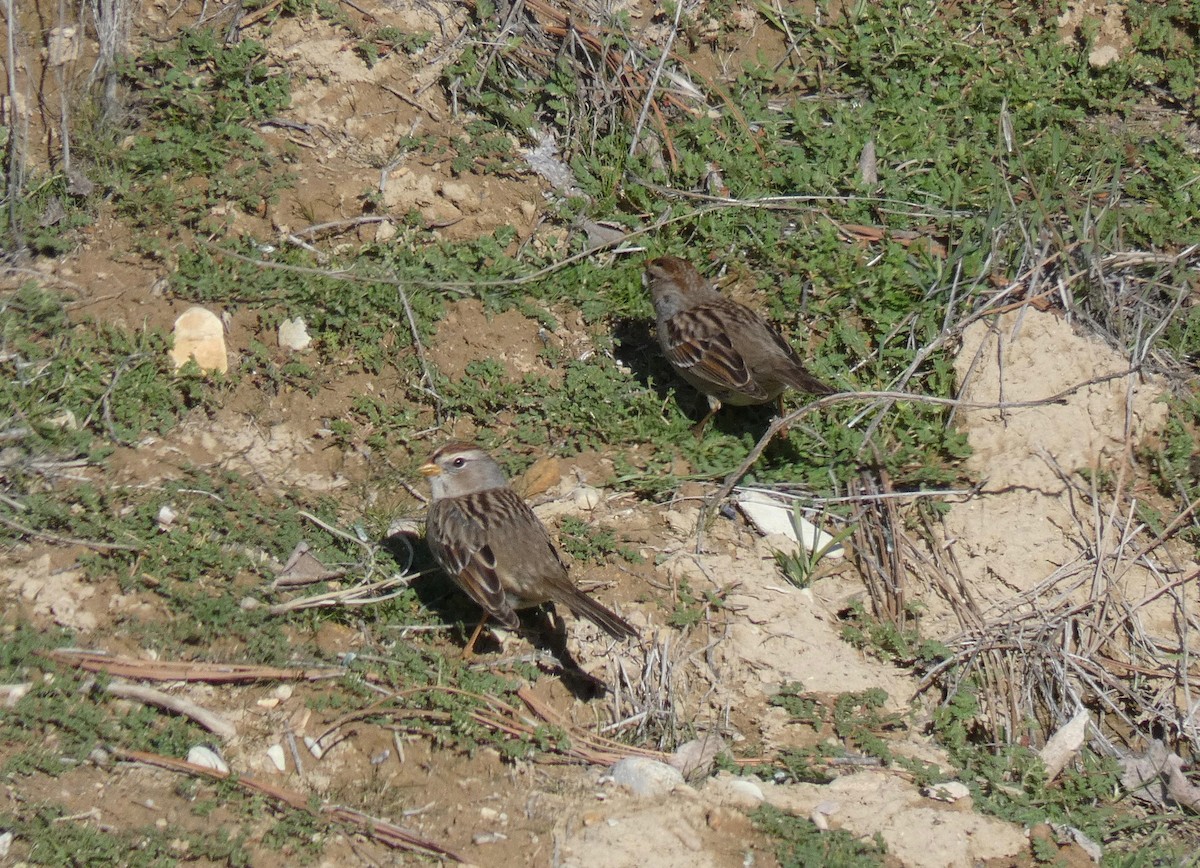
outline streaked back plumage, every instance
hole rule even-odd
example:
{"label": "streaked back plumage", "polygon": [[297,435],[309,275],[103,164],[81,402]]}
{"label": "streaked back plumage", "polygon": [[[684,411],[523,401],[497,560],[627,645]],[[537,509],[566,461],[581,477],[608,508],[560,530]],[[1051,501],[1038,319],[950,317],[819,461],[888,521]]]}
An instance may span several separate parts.
{"label": "streaked back plumage", "polygon": [[504,626],[514,630],[519,624],[515,610],[548,602],[560,602],[618,639],[638,635],[634,627],[577,589],[542,523],[524,500],[509,486],[501,468],[487,453],[472,444],[448,443],[434,452],[422,471],[430,476],[432,497],[427,520],[427,541],[436,561],[477,604]]}

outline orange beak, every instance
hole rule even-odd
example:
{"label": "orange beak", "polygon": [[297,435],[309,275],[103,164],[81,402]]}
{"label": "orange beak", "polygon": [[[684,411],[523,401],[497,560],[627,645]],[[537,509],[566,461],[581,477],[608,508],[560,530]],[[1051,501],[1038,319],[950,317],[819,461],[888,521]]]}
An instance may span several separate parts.
{"label": "orange beak", "polygon": [[442,472],[441,468],[437,465],[433,463],[426,463],[419,468],[419,472],[424,476],[429,477],[440,475]]}

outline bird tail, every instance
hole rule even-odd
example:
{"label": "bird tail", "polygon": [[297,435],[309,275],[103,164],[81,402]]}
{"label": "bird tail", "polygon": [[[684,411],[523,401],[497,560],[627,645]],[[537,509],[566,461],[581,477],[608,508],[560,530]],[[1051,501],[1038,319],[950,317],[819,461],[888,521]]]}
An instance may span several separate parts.
{"label": "bird tail", "polygon": [[581,591],[575,589],[573,593],[561,600],[575,615],[585,618],[599,627],[616,640],[639,637],[638,631],[625,620]]}
{"label": "bird tail", "polygon": [[802,368],[795,368],[789,372],[788,384],[797,390],[819,396],[835,394],[838,390],[826,384]]}

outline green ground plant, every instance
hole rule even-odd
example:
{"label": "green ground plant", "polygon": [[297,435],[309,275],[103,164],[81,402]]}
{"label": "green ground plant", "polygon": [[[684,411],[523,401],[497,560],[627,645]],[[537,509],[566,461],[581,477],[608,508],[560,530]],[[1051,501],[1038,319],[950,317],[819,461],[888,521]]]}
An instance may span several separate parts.
{"label": "green ground plant", "polygon": [[[321,659],[309,637],[330,620],[351,619],[386,638],[408,625],[434,625],[428,599],[411,590],[363,615],[298,613],[281,618],[240,603],[270,580],[267,566],[305,538],[327,563],[361,567],[359,548],[303,519],[305,510],[332,524],[357,507],[263,492],[253,479],[187,468],[182,479],[140,491],[64,477],[62,467],[100,472],[113,451],[168,432],[189,412],[209,412],[240,382],[268,394],[317,389],[328,362],[373,374],[390,370],[403,385],[386,398],[366,394],[329,426],[342,443],[398,452],[442,417],[488,418],[482,445],[507,449],[512,472],[536,449],[566,455],[603,448],[614,452],[615,486],[657,498],[677,487],[679,458],[698,480],[726,475],[755,443],[767,416],[730,410],[696,442],[688,432],[701,401],[662,364],[627,362],[655,356],[638,257],[586,256],[525,279],[584,250],[581,233],[526,247],[510,228],[470,241],[434,241],[420,215],[395,219],[398,234],[386,244],[314,252],[227,238],[228,208],[259,214],[290,176],[257,131],[289,103],[289,76],[269,65],[263,44],[197,29],[168,44],[142,44],[120,66],[132,113],[124,127],[80,106],[77,154],[100,188],[80,196],[63,173],[33,177],[0,214],[0,235],[43,255],[63,254],[105,201],[140,237],[145,250],[170,262],[172,298],[252,311],[266,334],[286,316],[302,316],[317,340],[312,361],[278,362],[260,342],[221,384],[167,370],[165,336],[70,319],[61,298],[28,284],[0,300],[0,402],[15,409],[5,426],[1,541],[15,545],[37,534],[117,545],[81,559],[89,579],[152,597],[174,616],[167,626],[120,622],[118,636],[166,652],[272,664]],[[1105,252],[1178,252],[1200,236],[1197,159],[1183,124],[1196,124],[1200,12],[1181,0],[1128,4],[1132,49],[1103,69],[1088,63],[1088,45],[1064,41],[1042,7],[884,0],[807,13],[798,5],[754,8],[779,38],[779,55],[744,62],[731,83],[706,89],[703,111],[666,111],[666,126],[644,126],[659,147],[630,148],[636,110],[572,52],[555,52],[535,76],[528,39],[507,35],[491,2],[474,4],[474,30],[441,82],[474,117],[462,136],[398,135],[393,150],[443,159],[459,175],[525,172],[513,143],[532,145],[539,129],[553,132],[578,189],[553,204],[562,226],[600,219],[638,231],[649,252],[684,255],[779,323],[821,378],[847,391],[895,389],[951,397],[956,331],[995,289],[1041,266],[1050,278],[1086,274]],[[960,482],[967,446],[943,407],[905,401],[873,415],[853,400],[806,417],[754,467],[753,481],[837,492],[872,462],[867,431],[897,491]],[[1051,785],[1031,750],[988,743],[977,726],[978,704],[969,684],[947,697],[933,725],[983,809],[1018,822],[1064,821],[1117,848],[1134,835],[1162,843],[1167,823],[1144,819],[1119,801],[1113,763],[1088,752]],[[105,740],[174,754],[198,735],[193,725],[152,713],[117,716],[78,676],[28,661],[71,638],[4,621],[3,681],[50,675],[0,719],[3,736],[29,745],[8,759],[3,774],[59,773]],[[367,672],[425,714],[404,721],[439,745],[469,752],[493,745],[510,759],[557,749],[562,733],[508,739],[470,717],[488,695],[513,702],[524,667],[511,678],[466,667],[431,640],[382,640],[319,705],[352,711],[376,701],[359,680]],[[586,361],[546,352],[555,375],[512,379],[499,359],[477,359],[456,382],[418,363],[414,343],[431,340],[449,304],[468,295],[493,312],[514,307],[553,326],[552,310],[579,309],[597,350]],[[1069,280],[1070,300],[1138,358],[1194,359],[1200,351],[1200,312],[1183,304],[1195,264],[1150,262],[1129,272],[1140,293],[1131,304],[1098,279]],[[890,761],[881,697],[853,694],[825,703],[792,685],[778,699],[801,723]],[[69,846],[97,865],[133,851],[149,865],[172,858],[168,840],[149,833],[54,841],[54,806],[1,821],[39,843],[29,858],[53,863]],[[1144,448],[1163,497],[1183,508],[1200,490],[1194,457],[1200,418],[1193,395],[1177,397],[1163,442]],[[778,839],[781,864],[879,864],[883,851],[763,809],[758,826]],[[859,605],[844,616],[847,641],[897,665],[926,668],[948,655],[918,632],[878,621]],[[319,15],[346,28],[367,65],[423,48],[428,35],[350,28],[344,8],[303,1],[283,4],[273,15]],[[580,560],[631,559],[620,539],[566,522],[563,546]],[[777,769],[789,780],[824,780],[835,743],[785,755]],[[681,584],[668,624],[690,629],[722,602]],[[603,48],[656,63],[621,13],[601,27]],[[244,840],[193,842],[191,854],[244,865]],[[1174,516],[1146,506],[1150,525],[1163,528]],[[382,207],[374,191],[361,192],[365,210]],[[1175,108],[1174,121],[1154,121],[1159,106]],[[178,516],[167,529],[158,520],[165,506]],[[391,726],[400,709],[373,718]],[[282,825],[272,842],[298,831]]]}

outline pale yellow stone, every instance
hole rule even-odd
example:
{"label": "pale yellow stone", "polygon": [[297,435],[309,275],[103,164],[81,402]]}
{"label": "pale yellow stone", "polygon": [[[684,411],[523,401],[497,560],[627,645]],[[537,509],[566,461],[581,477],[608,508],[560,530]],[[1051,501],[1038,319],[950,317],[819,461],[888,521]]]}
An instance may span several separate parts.
{"label": "pale yellow stone", "polygon": [[183,366],[193,357],[202,370],[226,373],[228,369],[228,362],[222,322],[217,315],[202,307],[194,306],[186,311],[176,320],[174,328],[174,343],[170,354],[177,370]]}

